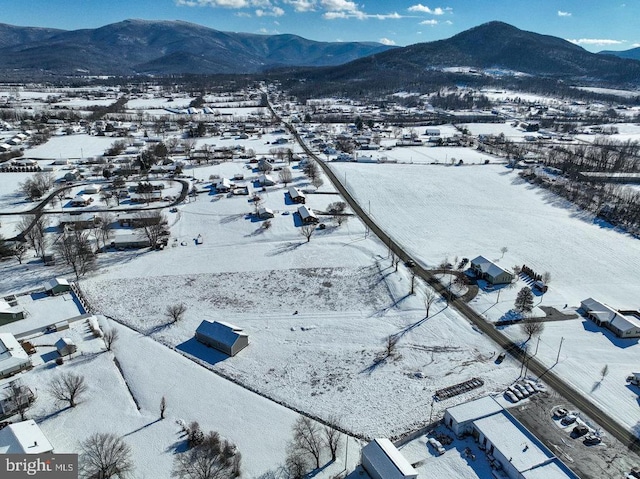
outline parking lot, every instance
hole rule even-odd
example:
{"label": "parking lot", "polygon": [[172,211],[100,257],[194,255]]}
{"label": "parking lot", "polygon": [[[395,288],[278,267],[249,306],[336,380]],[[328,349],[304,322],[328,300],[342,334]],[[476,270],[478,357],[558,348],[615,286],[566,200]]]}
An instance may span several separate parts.
{"label": "parking lot", "polygon": [[[640,466],[640,456],[631,451],[614,438],[608,435],[587,417],[564,402],[553,390],[532,396],[509,410],[512,414],[543,441],[545,445],[582,478],[605,479],[625,478],[627,473],[634,467]],[[571,434],[575,426],[583,424],[590,428],[590,432],[601,434],[602,440],[601,444],[588,446],[583,443],[586,436],[575,437]],[[559,408],[564,408],[571,414],[577,415],[577,422],[567,426],[562,425],[559,418],[554,417],[554,412]]]}

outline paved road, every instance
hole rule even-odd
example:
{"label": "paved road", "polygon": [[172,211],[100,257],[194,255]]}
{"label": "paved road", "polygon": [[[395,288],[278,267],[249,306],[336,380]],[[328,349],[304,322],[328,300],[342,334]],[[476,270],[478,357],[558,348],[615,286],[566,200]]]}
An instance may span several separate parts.
{"label": "paved road", "polygon": [[[613,417],[553,372],[553,367],[549,368],[539,362],[536,358],[524,357],[525,353],[510,339],[485,320],[465,302],[458,298],[452,298],[448,304],[476,326],[478,330],[485,334],[519,361],[527,360],[529,371],[541,378],[569,402],[593,419],[610,434],[634,451],[640,451],[640,439],[629,431]],[[411,260],[416,264],[413,268],[417,275],[427,283],[441,295],[447,297],[447,288],[437,280],[432,273],[424,268],[378,226],[357,202],[329,167],[316,155],[311,151],[292,125],[282,121],[269,104],[269,108],[275,118],[281,121],[294,136],[307,155],[315,160],[355,213],[381,241],[385,244],[404,262]]]}

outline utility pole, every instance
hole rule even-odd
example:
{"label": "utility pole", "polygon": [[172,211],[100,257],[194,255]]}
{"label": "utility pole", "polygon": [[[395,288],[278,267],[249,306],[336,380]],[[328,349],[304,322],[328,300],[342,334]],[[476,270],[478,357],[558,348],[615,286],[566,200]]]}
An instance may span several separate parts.
{"label": "utility pole", "polygon": [[555,364],[557,364],[559,362],[559,358],[562,346],[564,339],[564,337],[561,337],[561,339],[559,347]]}
{"label": "utility pole", "polygon": [[538,355],[537,354],[538,349],[541,338],[542,337],[538,336],[537,341],[535,352],[534,351],[534,356]]}

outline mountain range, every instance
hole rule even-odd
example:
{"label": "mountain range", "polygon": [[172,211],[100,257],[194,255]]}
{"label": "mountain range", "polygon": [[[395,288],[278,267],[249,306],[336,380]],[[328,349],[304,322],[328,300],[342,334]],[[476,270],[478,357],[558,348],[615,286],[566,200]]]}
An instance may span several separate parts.
{"label": "mountain range", "polygon": [[618,85],[638,85],[640,81],[640,61],[609,54],[590,53],[579,46],[559,38],[521,30],[505,23],[494,21],[475,27],[444,40],[397,47],[369,42],[317,42],[293,35],[264,35],[224,32],[182,21],[127,20],[98,28],[68,31],[43,28],[21,27],[0,24],[0,72],[41,73],[60,75],[90,74],[95,75],[253,73],[276,69],[290,71],[294,67],[307,67],[299,75],[331,81],[375,80],[385,76],[410,81],[433,72],[459,67],[487,70],[492,69],[571,82],[580,81],[602,82]]}

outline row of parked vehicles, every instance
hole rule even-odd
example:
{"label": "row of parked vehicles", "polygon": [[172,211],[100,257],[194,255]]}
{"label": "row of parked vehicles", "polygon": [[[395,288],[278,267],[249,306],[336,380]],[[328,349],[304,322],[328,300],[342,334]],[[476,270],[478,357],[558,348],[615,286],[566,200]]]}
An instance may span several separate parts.
{"label": "row of parked vehicles", "polygon": [[511,402],[515,403],[528,397],[539,392],[544,390],[543,386],[531,380],[525,380],[508,387],[504,394]]}
{"label": "row of parked vehicles", "polygon": [[578,416],[569,412],[567,409],[559,408],[554,411],[554,417],[560,419],[561,425],[569,427],[573,425],[574,426],[571,432],[571,437],[576,438],[584,437],[583,442],[586,445],[595,445],[600,444],[602,440],[600,436],[596,434],[586,425],[578,422]]}

